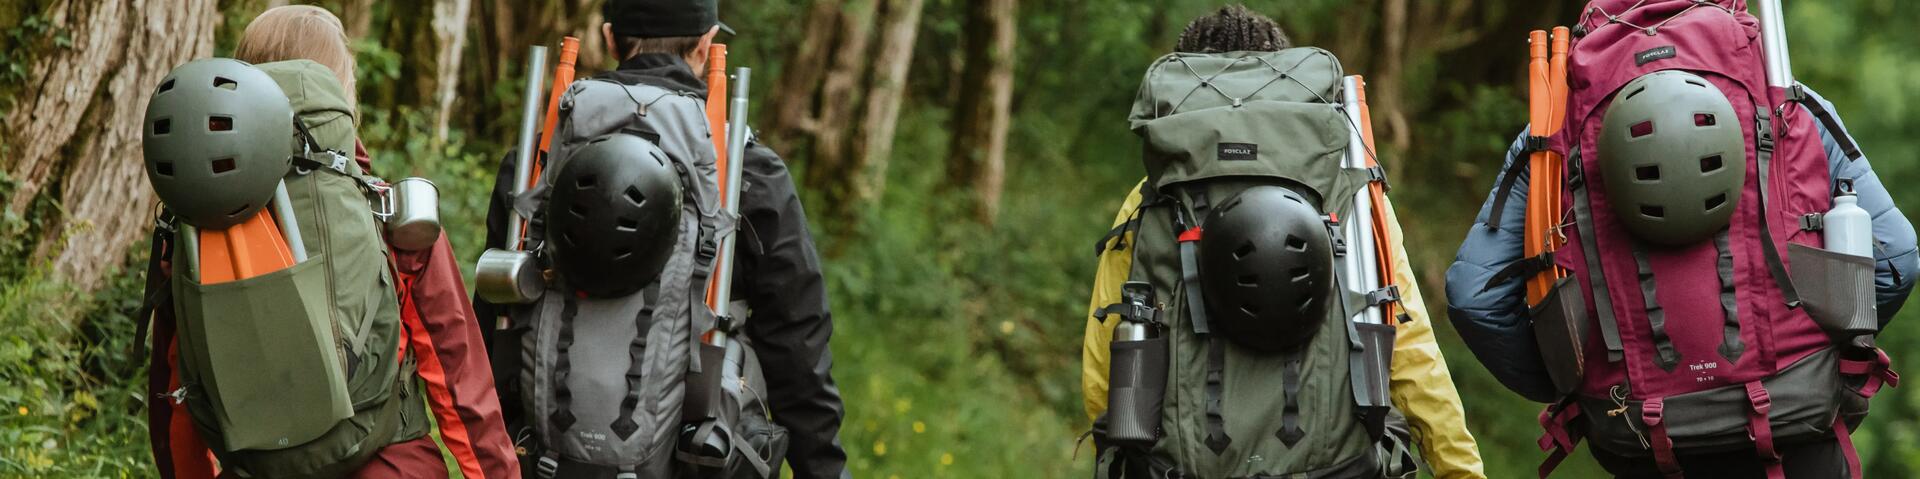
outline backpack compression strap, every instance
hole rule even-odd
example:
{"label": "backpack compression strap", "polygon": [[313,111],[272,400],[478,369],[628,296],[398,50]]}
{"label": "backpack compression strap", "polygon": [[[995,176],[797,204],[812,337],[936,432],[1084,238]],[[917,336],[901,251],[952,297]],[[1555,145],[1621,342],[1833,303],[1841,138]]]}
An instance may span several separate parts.
{"label": "backpack compression strap", "polygon": [[1223,453],[1231,442],[1224,425],[1223,405],[1224,387],[1225,339],[1211,334],[1198,270],[1197,245],[1204,233],[1193,212],[1206,208],[1206,199],[1202,196],[1193,196],[1185,203],[1175,208],[1175,220],[1183,288],[1186,292],[1187,309],[1194,333],[1208,343],[1204,389],[1205,397],[1206,437],[1204,441],[1208,448],[1216,454]]}
{"label": "backpack compression strap", "polygon": [[1850,161],[1861,159],[1863,155],[1852,137],[1839,122],[1836,116],[1819,101],[1813,98],[1804,85],[1797,84],[1787,90],[1788,100],[1800,104],[1810,112],[1820,121]]}

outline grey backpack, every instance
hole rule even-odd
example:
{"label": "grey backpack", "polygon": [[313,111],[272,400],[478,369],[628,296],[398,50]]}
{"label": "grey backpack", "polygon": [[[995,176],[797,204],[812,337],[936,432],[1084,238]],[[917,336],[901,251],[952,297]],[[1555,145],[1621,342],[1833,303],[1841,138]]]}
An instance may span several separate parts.
{"label": "grey backpack", "polygon": [[[539,301],[515,309],[510,316],[521,335],[518,380],[525,425],[521,439],[538,477],[772,477],[785,449],[785,431],[772,423],[758,392],[764,383],[751,350],[745,356],[739,387],[723,387],[720,380],[721,348],[704,344],[700,336],[720,323],[704,301],[719,237],[732,229],[736,220],[719,207],[716,162],[702,97],[648,85],[627,85],[595,78],[572,83],[563,98],[547,171],[561,171],[572,151],[594,139],[623,132],[652,141],[666,153],[681,182],[683,212],[673,252],[660,276],[638,292],[616,298],[592,298],[574,293],[564,276],[554,278]],[[552,185],[542,184],[516,199],[514,207],[537,225],[529,228],[529,249],[549,258],[556,243],[544,241],[539,213]]]}

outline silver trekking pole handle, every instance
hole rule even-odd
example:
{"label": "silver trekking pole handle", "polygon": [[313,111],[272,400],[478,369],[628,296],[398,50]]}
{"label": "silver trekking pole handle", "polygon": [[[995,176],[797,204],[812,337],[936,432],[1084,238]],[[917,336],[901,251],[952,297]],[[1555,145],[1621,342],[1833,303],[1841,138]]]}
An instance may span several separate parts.
{"label": "silver trekking pole handle", "polygon": [[1780,0],[1755,0],[1749,4],[1752,12],[1760,21],[1761,32],[1766,68],[1770,87],[1791,88],[1796,81],[1791,70],[1791,62],[1785,29],[1786,17]]}
{"label": "silver trekking pole handle", "polygon": [[[536,144],[542,112],[543,72],[546,64],[547,48],[543,46],[534,46],[530,48],[528,64],[526,71],[527,81],[523,95],[523,116],[520,128],[515,160],[514,184],[511,190],[516,198],[527,190],[535,157],[534,149]],[[509,208],[510,214],[506,247],[511,250],[520,250],[522,240],[524,218],[513,208],[510,201]]]}
{"label": "silver trekking pole handle", "polygon": [[[740,190],[743,183],[741,177],[746,159],[745,149],[748,133],[746,122],[748,110],[748,88],[750,84],[750,68],[737,68],[733,81],[728,116],[726,148],[729,156],[727,177],[728,181],[724,200],[727,210],[737,215],[740,209],[739,204]],[[734,232],[722,239],[720,254],[726,259],[715,273],[719,279],[720,290],[715,294],[717,315],[731,315],[731,293],[737,241],[740,229],[735,228]],[[744,353],[743,345],[735,338],[718,335],[722,339],[725,350],[721,376],[723,389],[738,395],[741,388],[740,380]]]}
{"label": "silver trekking pole handle", "polygon": [[[739,211],[739,192],[742,183],[741,176],[745,159],[744,151],[747,135],[746,119],[748,107],[748,92],[750,69],[742,67],[736,70],[728,114],[726,147],[728,154],[725,191],[722,205],[730,213],[737,215]],[[721,239],[719,257],[725,258],[714,273],[720,290],[715,292],[715,309],[717,314],[724,315],[730,313],[731,289],[735,260],[734,256],[739,229],[735,228],[734,232]]]}
{"label": "silver trekking pole handle", "polygon": [[306,262],[308,257],[287,188],[284,179],[276,187],[272,204],[278,224],[288,246],[296,263]]}

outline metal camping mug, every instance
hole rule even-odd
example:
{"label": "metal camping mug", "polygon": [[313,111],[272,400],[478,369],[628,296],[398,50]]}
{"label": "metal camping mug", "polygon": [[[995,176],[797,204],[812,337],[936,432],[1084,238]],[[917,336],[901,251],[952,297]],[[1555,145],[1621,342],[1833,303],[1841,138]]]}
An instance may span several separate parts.
{"label": "metal camping mug", "polygon": [[476,291],[482,299],[497,304],[528,304],[540,298],[546,286],[544,277],[530,252],[499,249],[489,249],[482,254],[476,263],[475,280]]}
{"label": "metal camping mug", "polygon": [[410,177],[401,180],[393,186],[394,203],[393,214],[388,218],[386,226],[393,246],[404,251],[417,251],[430,248],[437,242],[442,230],[438,212],[439,195],[436,186],[429,180],[417,177]]}

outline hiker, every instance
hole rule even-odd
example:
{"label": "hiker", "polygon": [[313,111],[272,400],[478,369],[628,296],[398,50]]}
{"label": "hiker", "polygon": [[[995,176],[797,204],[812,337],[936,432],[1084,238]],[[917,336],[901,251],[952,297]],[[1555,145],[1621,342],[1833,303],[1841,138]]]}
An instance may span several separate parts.
{"label": "hiker", "polygon": [[[368,348],[363,359],[348,359],[349,370],[374,371],[373,360],[397,365],[402,385],[390,392],[392,408],[408,410],[388,416],[356,416],[354,428],[396,432],[392,438],[370,437],[357,444],[373,450],[336,459],[323,449],[346,446],[340,433],[332,431],[318,441],[335,441],[316,452],[295,449],[263,453],[222,452],[220,468],[270,476],[445,477],[454,470],[469,478],[508,478],[520,475],[500,412],[478,322],[467,299],[459,268],[444,234],[427,247],[411,251],[383,244],[367,199],[367,189],[351,186],[372,179],[371,160],[353,133],[356,110],[353,100],[354,61],[339,19],[325,9],[309,6],[284,6],[266,10],[248,25],[236,47],[235,57],[271,74],[282,91],[293,90],[300,129],[286,136],[242,139],[268,145],[290,145],[299,134],[313,141],[305,146],[328,148],[340,158],[352,157],[354,165],[331,165],[308,172],[297,160],[287,179],[295,198],[307,198],[302,183],[310,183],[319,214],[332,218],[299,217],[312,256],[326,255],[340,294],[354,294],[352,301],[376,306],[369,310],[347,305],[342,314],[363,314],[371,328],[359,334],[396,343],[404,355],[393,359]],[[206,477],[205,452],[174,449],[202,440],[166,427],[187,409],[155,400],[150,411],[157,464],[166,478]],[[172,336],[172,310],[160,308],[165,326],[156,328],[156,345],[163,345],[161,330]],[[167,378],[174,361],[154,360],[155,378]],[[263,408],[302,407],[286,396]],[[300,298],[255,297],[252,302],[281,302]],[[246,294],[265,295],[273,290],[262,287]],[[194,146],[219,152],[220,144]],[[155,346],[156,356],[168,348]],[[267,122],[250,118],[235,121]]]}
{"label": "hiker", "polygon": [[[1446,276],[1451,320],[1475,356],[1503,385],[1529,400],[1552,404],[1541,416],[1543,448],[1552,448],[1543,477],[1583,438],[1600,466],[1617,477],[1862,477],[1849,435],[1865,415],[1868,397],[1896,380],[1871,340],[1906,300],[1917,268],[1915,231],[1844,127],[1833,104],[1790,78],[1790,70],[1765,60],[1785,45],[1763,45],[1761,31],[1774,19],[1749,16],[1744,3],[1597,0],[1572,31],[1563,84],[1571,86],[1546,120],[1566,122],[1560,132],[1523,131],[1508,150],[1504,166]],[[1870,218],[1870,238],[1859,238],[1850,254],[1830,214],[1853,202]],[[1564,158],[1564,176],[1529,185],[1541,173],[1526,157],[1536,153]],[[1545,234],[1564,245],[1529,258],[1522,237]],[[1547,288],[1530,294],[1527,282],[1544,274]],[[1532,202],[1561,203],[1532,212]]]}
{"label": "hiker", "polygon": [[[530,475],[537,477],[658,477],[674,471],[699,477],[776,477],[783,457],[796,478],[845,478],[846,454],[836,438],[845,412],[830,370],[832,325],[821,267],[792,179],[778,154],[753,138],[729,158],[743,163],[732,291],[744,308],[732,318],[716,318],[700,300],[715,258],[709,253],[721,220],[715,217],[715,132],[705,122],[707,52],[723,26],[713,0],[609,0],[603,7],[602,37],[619,68],[568,85],[558,124],[551,133],[552,149],[533,190],[514,196],[514,155],[503,159],[488,219],[488,246],[505,248],[511,208],[522,200],[533,206],[524,244],[551,263],[555,275],[544,294],[527,305],[477,303],[483,318],[506,318],[490,342],[511,431],[522,439]],[[700,384],[722,368],[703,343],[697,355],[670,346],[701,341],[701,333],[717,327],[748,345],[739,372],[743,384],[722,396]],[[662,393],[645,411],[634,408],[642,390]],[[603,191],[633,191],[624,199],[606,196]],[[629,198],[681,198],[672,204]],[[704,409],[693,399],[715,397]]]}
{"label": "hiker", "polygon": [[[1142,85],[1130,120],[1147,145],[1148,176],[1124,201],[1108,236],[1102,239],[1083,351],[1083,392],[1097,450],[1097,477],[1413,477],[1415,466],[1410,449],[1414,441],[1437,478],[1483,478],[1482,463],[1433,332],[1390,205],[1376,204],[1372,211],[1384,226],[1375,251],[1390,258],[1391,270],[1380,275],[1391,286],[1342,302],[1333,264],[1360,249],[1334,218],[1355,218],[1353,196],[1377,185],[1365,169],[1346,168],[1339,160],[1351,132],[1345,117],[1283,122],[1299,115],[1322,114],[1343,92],[1337,61],[1323,49],[1295,48],[1273,20],[1235,4],[1191,21],[1180,36],[1175,52],[1154,63]],[[1351,324],[1348,306],[1360,302],[1403,313],[1385,322]],[[1247,130],[1241,125],[1339,125],[1337,134],[1290,126]],[[1376,391],[1363,401],[1350,381],[1363,374]],[[1366,342],[1364,356],[1348,346]]]}

